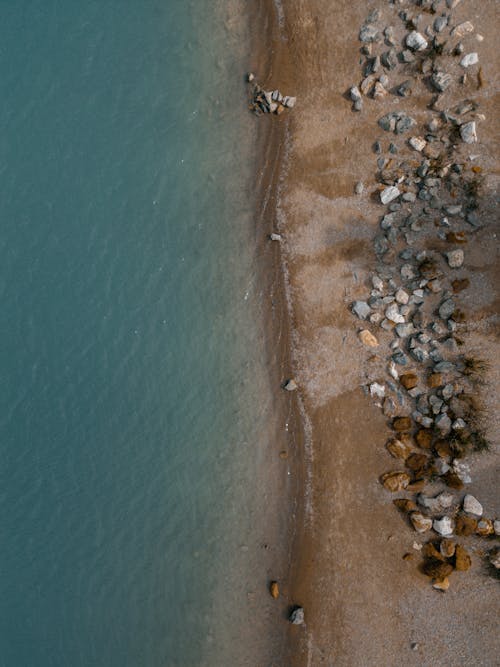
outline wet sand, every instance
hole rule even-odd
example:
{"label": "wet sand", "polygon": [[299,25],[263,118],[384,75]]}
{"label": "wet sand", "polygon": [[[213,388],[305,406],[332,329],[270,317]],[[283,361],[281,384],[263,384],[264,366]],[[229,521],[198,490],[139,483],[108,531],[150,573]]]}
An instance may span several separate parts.
{"label": "wet sand", "polygon": [[[418,571],[418,555],[411,546],[418,536],[403,522],[377,479],[392,465],[384,446],[390,434],[386,418],[362,389],[381,360],[362,347],[356,335],[359,325],[349,310],[350,303],[369,294],[368,280],[377,266],[372,244],[382,208],[369,195],[353,196],[355,182],[363,180],[369,193],[376,189],[373,143],[381,137],[375,121],[388,110],[389,102],[367,104],[362,114],[354,114],[344,92],[360,80],[358,31],[370,10],[378,6],[387,18],[385,25],[393,23],[396,12],[389,4],[290,0],[284,3],[281,26],[267,43],[266,58],[254,65],[265,88],[278,88],[299,98],[296,109],[285,117],[258,119],[260,132],[269,132],[263,167],[267,164],[264,211],[261,220],[265,234],[278,229],[286,241],[269,249],[281,264],[282,275],[273,274],[271,298],[277,344],[290,351],[281,358],[282,379],[293,373],[299,385],[298,395],[282,397],[291,412],[302,419],[290,465],[300,483],[298,502],[293,508],[295,526],[284,602],[304,605],[306,626],[289,628],[281,665],[389,666],[404,663],[411,665],[495,665],[499,648],[495,607],[497,585],[480,554],[481,544],[475,544],[471,572],[453,576],[451,589],[444,595],[432,589],[427,578]],[[479,126],[480,138],[475,148],[486,173],[481,209],[485,224],[466,248],[472,287],[461,301],[471,315],[466,344],[493,364],[483,391],[488,414],[488,433],[493,444],[499,441],[497,386],[500,379],[497,317],[498,311],[498,224],[494,216],[494,191],[498,183],[496,104],[499,90],[495,47],[495,3],[487,0],[480,9],[465,0],[454,10],[454,23],[471,19],[485,40],[477,45],[487,85],[475,94],[487,119]],[[480,498],[489,517],[499,516],[495,451],[475,455],[471,460],[473,483],[466,489]],[[418,96],[404,106],[421,116],[426,105]],[[269,3],[270,16],[278,17],[275,3]],[[401,558],[406,552],[415,554],[409,561]]]}

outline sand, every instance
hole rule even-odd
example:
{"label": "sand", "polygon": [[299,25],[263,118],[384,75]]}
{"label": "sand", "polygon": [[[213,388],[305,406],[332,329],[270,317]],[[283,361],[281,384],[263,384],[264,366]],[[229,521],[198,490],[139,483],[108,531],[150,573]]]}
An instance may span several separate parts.
{"label": "sand", "polygon": [[[371,8],[380,7],[390,25],[396,12],[389,4],[318,0],[290,0],[272,5],[277,28],[267,46],[268,68],[260,76],[265,87],[277,87],[299,98],[296,109],[285,117],[258,119],[266,128],[274,122],[263,166],[270,174],[262,227],[267,232],[279,229],[286,241],[271,250],[281,262],[282,274],[276,278],[270,299],[281,314],[284,296],[288,307],[288,321],[280,319],[281,341],[290,352],[282,358],[283,379],[292,372],[300,387],[296,395],[282,398],[301,419],[300,452],[295,452],[294,471],[301,479],[299,501],[294,510],[295,524],[285,602],[305,606],[306,625],[290,628],[282,665],[382,666],[409,665],[497,665],[499,651],[495,599],[498,585],[481,557],[481,540],[472,541],[474,567],[466,574],[453,576],[451,589],[445,594],[435,591],[417,568],[420,558],[412,542],[424,542],[402,520],[377,478],[393,466],[384,446],[391,433],[386,418],[362,389],[382,359],[369,360],[373,354],[360,344],[356,335],[360,324],[349,311],[351,301],[369,295],[368,279],[377,265],[372,245],[382,208],[370,195],[354,196],[354,183],[363,180],[369,193],[376,189],[374,143],[381,135],[375,120],[388,110],[388,102],[367,104],[362,114],[353,114],[345,91],[360,80],[358,30]],[[494,192],[498,179],[498,122],[494,120],[499,87],[496,63],[495,3],[490,0],[477,4],[464,0],[454,11],[454,23],[471,19],[485,40],[477,45],[486,85],[473,93],[487,119],[480,126],[480,140],[474,151],[486,172],[481,208],[486,224],[467,245],[467,267],[472,285],[460,303],[470,316],[465,345],[493,363],[482,392],[488,412],[488,436],[497,444],[499,432],[496,389],[500,377],[498,335],[498,224],[494,216]],[[479,496],[488,516],[499,516],[495,450],[471,458],[473,482],[467,490]],[[405,109],[423,118],[424,102],[418,95],[405,104]],[[403,560],[404,553],[413,553],[411,560]]]}

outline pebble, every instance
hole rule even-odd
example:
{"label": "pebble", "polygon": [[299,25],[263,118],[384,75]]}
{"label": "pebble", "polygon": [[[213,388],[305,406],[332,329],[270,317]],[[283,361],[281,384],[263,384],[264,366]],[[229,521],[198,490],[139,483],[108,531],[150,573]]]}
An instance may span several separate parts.
{"label": "pebble", "polygon": [[415,136],[416,137],[411,137],[409,140],[409,145],[415,150],[419,152],[423,151],[427,144],[427,143],[423,137]]}
{"label": "pebble", "polygon": [[464,261],[464,251],[461,249],[456,249],[446,253],[446,256],[448,264],[451,268],[459,268],[463,265]]}
{"label": "pebble", "polygon": [[291,392],[297,390],[298,386],[294,379],[289,379],[284,386],[284,389],[287,391]]}
{"label": "pebble", "polygon": [[454,522],[449,516],[445,516],[440,519],[434,520],[432,526],[435,532],[444,537],[448,537],[452,535],[454,530]]}
{"label": "pebble", "polygon": [[415,332],[415,329],[413,323],[401,323],[396,325],[395,330],[397,335],[401,338],[405,338],[409,336]]}
{"label": "pebble", "polygon": [[407,35],[405,40],[406,46],[414,51],[419,51],[423,50],[427,48],[428,44],[427,40],[424,38],[422,34],[416,31],[413,31]]}
{"label": "pebble", "polygon": [[477,142],[476,124],[473,120],[460,126],[460,135],[464,143],[471,144]]}
{"label": "pebble", "polygon": [[389,203],[398,197],[399,197],[400,193],[399,189],[394,186],[389,186],[383,190],[380,194],[380,200],[384,205]]}
{"label": "pebble", "polygon": [[439,315],[442,319],[446,320],[452,315],[455,310],[455,303],[452,298],[447,300],[443,301],[440,306],[438,311]]}
{"label": "pebble", "polygon": [[463,507],[464,511],[470,514],[480,517],[483,513],[483,508],[481,504],[474,496],[470,494],[466,494],[463,500]]}
{"label": "pebble", "polygon": [[437,416],[434,423],[442,435],[446,435],[450,432],[451,428],[451,421],[447,414],[443,413]]}
{"label": "pebble", "polygon": [[451,36],[460,38],[472,32],[473,32],[474,28],[473,24],[469,21],[465,21],[454,28],[451,32]]}
{"label": "pebble", "polygon": [[479,61],[479,57],[477,52],[473,52],[471,53],[466,55],[461,59],[460,64],[462,67],[466,68],[473,65],[477,64]]}
{"label": "pebble", "polygon": [[365,345],[369,347],[376,347],[380,344],[377,339],[369,330],[363,330],[359,332],[358,336],[361,342]]}
{"label": "pebble", "polygon": [[273,241],[280,242],[282,241],[282,236],[279,234],[275,233],[271,233],[269,238]]}
{"label": "pebble", "polygon": [[380,34],[375,26],[371,25],[366,25],[361,28],[359,35],[359,41],[366,43],[372,43],[380,40],[381,38]]}
{"label": "pebble", "polygon": [[431,77],[431,82],[434,88],[440,92],[444,92],[452,83],[452,79],[451,75],[443,71],[436,71]]}
{"label": "pebble", "polygon": [[364,192],[364,186],[362,182],[358,182],[358,184],[357,182],[354,189],[355,193],[355,194],[360,195]]}
{"label": "pebble", "polygon": [[357,317],[361,319],[365,319],[369,316],[372,310],[366,301],[355,301],[352,307],[352,311]]}
{"label": "pebble", "polygon": [[291,623],[295,625],[300,625],[304,623],[304,609],[301,607],[296,607],[291,613],[289,617],[290,624]]}

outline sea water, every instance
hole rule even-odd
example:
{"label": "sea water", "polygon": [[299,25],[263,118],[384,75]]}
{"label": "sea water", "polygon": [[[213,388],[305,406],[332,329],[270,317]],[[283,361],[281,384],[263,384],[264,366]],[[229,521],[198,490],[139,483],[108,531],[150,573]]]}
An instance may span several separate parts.
{"label": "sea water", "polygon": [[253,183],[255,152],[242,80],[248,48],[246,4],[235,0],[46,0],[2,2],[0,52],[0,170],[2,221],[0,290],[2,310],[0,420],[1,571],[0,576],[0,666],[5,667],[137,667],[257,664],[259,659],[238,646],[238,606],[247,581],[244,556],[262,509],[255,497],[272,410],[271,391],[264,361],[263,297],[256,272]]}

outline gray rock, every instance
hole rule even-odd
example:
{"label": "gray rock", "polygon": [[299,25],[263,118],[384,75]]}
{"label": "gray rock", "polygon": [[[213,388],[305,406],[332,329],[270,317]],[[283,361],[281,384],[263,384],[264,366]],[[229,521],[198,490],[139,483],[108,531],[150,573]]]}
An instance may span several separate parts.
{"label": "gray rock", "polygon": [[291,613],[289,617],[290,624],[291,623],[296,625],[300,625],[304,623],[304,611],[302,607],[296,607]]}
{"label": "gray rock", "polygon": [[416,276],[415,268],[410,264],[404,264],[401,268],[400,272],[403,279],[406,280],[411,280],[415,278]]}
{"label": "gray rock", "polygon": [[354,189],[355,190],[355,194],[360,195],[364,192],[364,186],[362,182],[357,182]]}
{"label": "gray rock", "polygon": [[405,338],[415,333],[415,329],[413,323],[401,323],[396,325],[395,330],[399,338]]}
{"label": "gray rock", "polygon": [[434,395],[433,395],[429,397],[429,404],[431,405],[432,411],[434,415],[438,415],[440,412],[443,405],[443,400]]}
{"label": "gray rock", "polygon": [[435,372],[448,373],[453,371],[456,367],[454,363],[447,361],[442,361],[440,362],[435,364],[434,369]]}
{"label": "gray rock", "polygon": [[483,508],[480,502],[473,496],[469,494],[466,494],[463,500],[463,507],[464,511],[470,514],[481,517],[483,513]]}
{"label": "gray rock", "polygon": [[417,361],[422,363],[426,361],[428,358],[428,353],[424,348],[418,347],[413,348],[410,353],[413,358]]}
{"label": "gray rock", "polygon": [[393,111],[380,118],[378,122],[379,126],[386,131],[391,131],[400,134],[407,131],[416,124],[416,121],[403,112],[397,111]]}
{"label": "gray rock", "polygon": [[442,302],[440,306],[438,311],[441,318],[447,320],[452,315],[455,310],[455,302],[450,298]]}
{"label": "gray rock", "polygon": [[288,108],[290,109],[294,108],[294,107],[296,103],[296,97],[286,96],[284,97],[283,98],[283,105]]}
{"label": "gray rock", "polygon": [[473,65],[477,64],[479,61],[478,53],[477,52],[473,52],[466,55],[461,59],[460,64],[462,67],[466,68]]}
{"label": "gray rock", "polygon": [[381,37],[380,33],[375,26],[371,25],[364,25],[361,29],[359,35],[359,41],[366,43],[371,43],[375,42],[380,41]]}
{"label": "gray rock", "polygon": [[468,464],[464,462],[455,459],[452,464],[452,468],[455,473],[461,479],[464,484],[468,484],[472,482],[470,475],[470,468]]}
{"label": "gray rock", "polygon": [[435,422],[436,427],[438,428],[442,435],[446,435],[450,432],[451,428],[451,421],[447,414],[442,413],[436,417]]}
{"label": "gray rock", "polygon": [[448,384],[443,387],[443,388],[441,392],[442,395],[444,400],[449,400],[454,394],[454,388],[452,384]]}
{"label": "gray rock", "polygon": [[271,233],[269,238],[273,241],[280,242],[282,241],[282,236],[279,234],[275,233]]}
{"label": "gray rock", "polygon": [[408,358],[407,357],[403,352],[399,351],[393,354],[391,358],[395,363],[399,365],[406,366],[408,362]]}
{"label": "gray rock", "polygon": [[398,304],[404,304],[402,305],[408,304],[409,300],[409,296],[407,292],[401,288],[396,291],[395,298]]}
{"label": "gray rock", "polygon": [[431,77],[431,82],[434,88],[440,92],[444,92],[452,83],[452,79],[451,75],[443,71],[436,71]]}
{"label": "gray rock", "polygon": [[415,57],[411,50],[403,50],[401,54],[401,58],[404,63],[411,63],[415,61]]}
{"label": "gray rock", "polygon": [[477,142],[476,124],[473,120],[460,126],[460,135],[464,143],[471,144]]}
{"label": "gray rock", "polygon": [[428,44],[427,40],[424,38],[422,34],[416,31],[413,31],[407,35],[405,41],[407,47],[414,51],[419,51],[423,50],[427,48]]}
{"label": "gray rock", "polygon": [[415,193],[411,192],[407,192],[402,195],[402,200],[406,202],[412,203],[416,201],[416,197]]}
{"label": "gray rock", "polygon": [[463,265],[464,261],[464,251],[461,249],[456,249],[446,253],[446,256],[448,264],[451,268],[459,268]]}
{"label": "gray rock", "polygon": [[386,237],[382,235],[377,235],[374,240],[374,247],[376,254],[381,255],[385,254],[389,248],[389,243]]}
{"label": "gray rock", "polygon": [[385,315],[387,319],[397,324],[400,323],[404,323],[405,321],[404,317],[400,313],[397,304],[392,304],[385,310]]}
{"label": "gray rock", "polygon": [[454,497],[451,493],[444,491],[434,497],[428,497],[421,493],[417,496],[417,501],[420,506],[432,513],[440,513],[450,508],[453,505]]}
{"label": "gray rock", "polygon": [[390,70],[394,70],[397,67],[398,63],[397,53],[394,49],[390,49],[390,50],[383,53],[381,57],[381,61],[384,67]]}
{"label": "gray rock", "polygon": [[364,320],[371,314],[372,310],[368,303],[364,301],[355,301],[352,307],[353,313],[359,318]]}
{"label": "gray rock", "polygon": [[448,18],[445,14],[441,16],[436,18],[433,25],[435,32],[438,33],[442,32],[447,25],[448,23]]}

